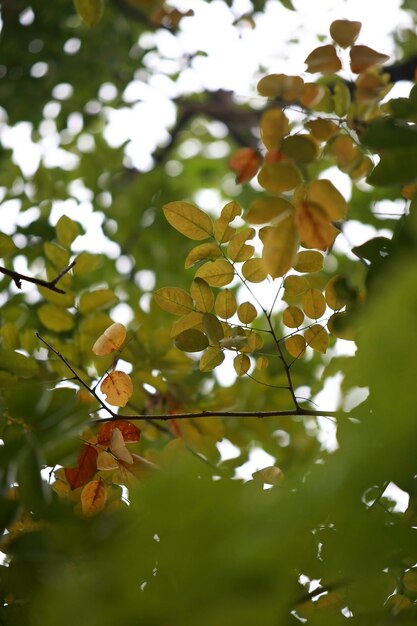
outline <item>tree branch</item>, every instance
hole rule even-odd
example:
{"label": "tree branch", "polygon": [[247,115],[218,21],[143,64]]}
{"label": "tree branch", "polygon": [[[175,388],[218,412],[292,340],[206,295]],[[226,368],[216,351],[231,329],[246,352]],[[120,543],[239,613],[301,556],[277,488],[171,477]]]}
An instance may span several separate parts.
{"label": "tree branch", "polygon": [[1,273],[12,278],[18,289],[22,288],[21,282],[24,281],[32,283],[46,288],[57,293],[65,294],[65,291],[57,287],[56,288],[56,283],[67,273],[75,266],[76,262],[74,259],[71,264],[59,273],[53,280],[49,281],[28,276],[12,270],[0,266],[0,273]]}
{"label": "tree branch", "polygon": [[117,413],[108,407],[105,403],[98,395],[95,390],[90,388],[88,384],[82,379],[62,354],[58,351],[37,333],[36,334],[37,338],[48,347],[68,368],[72,373],[74,377],[97,401],[102,409],[106,410],[111,416],[110,418],[101,418],[93,421],[100,422],[109,421],[113,419],[125,419],[130,421],[139,420],[149,421],[154,420],[161,420],[165,421],[173,419],[177,420],[194,418],[193,419],[212,417],[243,418],[262,418],[292,416],[310,416],[335,418],[343,414],[336,411],[322,411],[306,409],[296,405],[295,409],[271,411],[203,411],[171,414],[167,413],[159,414],[140,414],[126,415]]}

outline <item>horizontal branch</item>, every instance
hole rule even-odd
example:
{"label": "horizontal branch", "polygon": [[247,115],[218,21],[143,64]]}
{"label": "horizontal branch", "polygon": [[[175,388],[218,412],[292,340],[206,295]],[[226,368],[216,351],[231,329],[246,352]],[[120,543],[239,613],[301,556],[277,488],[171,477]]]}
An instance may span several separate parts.
{"label": "horizontal branch", "polygon": [[50,290],[61,294],[65,294],[65,291],[57,287],[56,288],[56,283],[67,273],[75,266],[76,261],[74,260],[71,264],[59,273],[53,280],[49,281],[25,275],[15,271],[0,266],[0,272],[9,277],[13,280],[17,288],[20,289],[22,288],[21,282],[23,281],[32,283]]}

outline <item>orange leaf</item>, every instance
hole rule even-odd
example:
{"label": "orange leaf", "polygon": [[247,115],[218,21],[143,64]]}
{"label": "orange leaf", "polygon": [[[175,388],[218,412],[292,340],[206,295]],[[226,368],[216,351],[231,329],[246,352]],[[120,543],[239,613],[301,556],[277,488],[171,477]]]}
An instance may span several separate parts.
{"label": "orange leaf", "polygon": [[303,202],[297,207],[295,215],[295,222],[298,229],[302,245],[309,248],[316,248],[325,251],[330,248],[339,232],[329,221],[323,209],[318,205],[307,202]]}
{"label": "orange leaf", "polygon": [[133,385],[130,376],[120,371],[113,371],[104,379],[100,386],[101,392],[107,396],[106,399],[108,403],[114,406],[125,406],[133,392]]}
{"label": "orange leaf", "polygon": [[99,429],[97,440],[100,445],[108,447],[110,445],[111,435],[114,429],[117,427],[122,434],[125,442],[135,442],[140,440],[140,429],[131,422],[123,420],[112,420],[103,424]]}
{"label": "orange leaf", "polygon": [[91,517],[103,510],[107,499],[107,489],[105,483],[100,479],[87,483],[83,489],[80,496],[82,512],[85,517]]}
{"label": "orange leaf", "polygon": [[258,171],[260,164],[260,156],[256,149],[246,147],[238,150],[233,154],[229,161],[229,167],[237,173],[236,182],[241,183],[249,181]]}
{"label": "orange leaf", "polygon": [[97,450],[93,445],[84,444],[77,459],[77,468],[65,468],[64,470],[66,479],[72,490],[79,488],[86,483],[93,477],[97,470]]}
{"label": "orange leaf", "polygon": [[378,52],[364,45],[354,45],[350,51],[350,65],[352,72],[359,74],[364,71],[373,66],[382,64],[389,60],[389,56]]}
{"label": "orange leaf", "polygon": [[305,61],[307,65],[307,72],[312,73],[319,72],[323,74],[332,74],[338,71],[342,68],[341,62],[334,46],[329,44],[330,45],[321,46],[314,49],[308,56]]}
{"label": "orange leaf", "polygon": [[114,323],[107,328],[94,344],[92,349],[93,353],[99,356],[104,356],[109,354],[115,350],[119,349],[125,340],[126,336],[126,329],[122,323]]}

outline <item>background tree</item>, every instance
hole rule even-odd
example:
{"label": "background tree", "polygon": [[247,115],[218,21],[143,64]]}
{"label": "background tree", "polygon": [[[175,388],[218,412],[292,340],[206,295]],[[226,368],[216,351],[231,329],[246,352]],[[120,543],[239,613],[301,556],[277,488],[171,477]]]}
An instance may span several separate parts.
{"label": "background tree", "polygon": [[[193,19],[193,11],[156,1],[86,1],[45,3],[17,0],[2,3],[2,185],[0,379],[2,405],[0,522],[2,527],[1,618],[5,624],[71,624],[80,619],[90,624],[287,624],[306,620],[313,625],[415,623],[417,590],[415,522],[416,424],[414,409],[416,278],[415,184],[417,180],[416,89],[410,84],[407,98],[389,95],[393,82],[414,80],[416,47],[414,28],[397,34],[397,60],[390,60],[361,41],[359,22],[336,21],[314,51],[305,50],[307,72],[301,77],[259,72],[257,100],[243,101],[227,90],[189,94],[174,90],[171,124],[163,131],[150,163],[138,170],[131,144],[110,147],[115,110],[127,117],[138,104],[131,89],[144,89],[163,72],[176,84],[203,50],[173,61],[163,56],[163,36],[172,42]],[[258,19],[268,4],[254,1],[244,15],[232,2],[225,2],[238,30]],[[373,228],[374,237],[348,251],[339,243],[355,221]],[[255,447],[275,459],[245,482],[238,478]],[[342,388],[336,412],[315,401],[329,379]],[[330,179],[336,166],[352,187],[349,204]],[[219,202],[207,212],[196,206],[207,188]],[[337,449],[333,451],[323,435],[326,420],[337,432]],[[402,7],[415,22],[417,10],[415,2],[403,0]],[[236,373],[234,384],[223,384],[229,370]],[[30,158],[18,157],[21,141]],[[401,490],[407,509],[393,497]]]}

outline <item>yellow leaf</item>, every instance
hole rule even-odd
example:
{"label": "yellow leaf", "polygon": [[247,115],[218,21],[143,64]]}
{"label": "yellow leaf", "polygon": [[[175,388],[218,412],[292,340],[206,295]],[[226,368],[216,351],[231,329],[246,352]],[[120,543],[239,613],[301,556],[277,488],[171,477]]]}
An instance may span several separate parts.
{"label": "yellow leaf", "polygon": [[327,350],[329,345],[329,337],[327,332],[325,328],[319,324],[316,324],[305,330],[304,335],[307,345],[315,350],[324,354]]}
{"label": "yellow leaf", "polygon": [[325,212],[329,220],[335,221],[342,220],[346,217],[348,210],[348,205],[342,194],[338,190],[328,179],[319,179],[311,182],[308,186],[308,200],[313,203],[319,205]]}
{"label": "yellow leaf", "polygon": [[223,243],[228,242],[235,233],[235,229],[230,226],[228,221],[220,217],[214,223],[214,236],[219,244]]}
{"label": "yellow leaf", "polygon": [[79,311],[84,314],[95,311],[99,309],[107,308],[116,303],[117,301],[117,297],[111,289],[99,289],[81,294],[79,305]]}
{"label": "yellow leaf", "polygon": [[246,352],[250,353],[253,352],[258,351],[264,346],[264,342],[260,334],[252,331],[245,331],[247,334],[247,340],[246,344],[239,348],[238,349],[242,352]]}
{"label": "yellow leaf", "polygon": [[278,150],[282,139],[289,133],[289,120],[279,107],[265,111],[261,118],[260,125],[261,139],[268,151],[273,151]]}
{"label": "yellow leaf", "polygon": [[45,327],[56,332],[62,332],[70,330],[74,327],[74,317],[66,310],[52,304],[45,304],[40,307],[37,312],[40,320]]}
{"label": "yellow leaf", "polygon": [[117,469],[119,465],[113,454],[107,451],[103,450],[104,451],[99,452],[97,458],[97,469],[101,471],[107,471]]}
{"label": "yellow leaf", "polygon": [[242,273],[244,278],[250,282],[256,283],[261,282],[266,279],[267,275],[267,271],[265,267],[262,259],[256,258],[251,258],[244,263],[242,267]]}
{"label": "yellow leaf", "polygon": [[104,9],[104,5],[103,0],[74,0],[75,7],[78,14],[87,25],[87,26],[92,27],[98,23],[102,17]]}
{"label": "yellow leaf", "polygon": [[346,290],[338,289],[338,283],[344,284],[344,279],[340,276],[334,276],[327,284],[325,291],[325,296],[328,306],[335,311],[342,309],[347,303]]}
{"label": "yellow leaf", "polygon": [[380,53],[369,47],[364,45],[354,45],[350,51],[350,65],[352,73],[360,73],[375,65],[381,65],[389,60],[389,56],[385,54]]}
{"label": "yellow leaf", "polygon": [[297,328],[303,323],[304,319],[304,314],[301,309],[295,306],[288,306],[283,312],[283,322],[287,327],[292,328]]}
{"label": "yellow leaf", "polygon": [[208,347],[208,339],[204,333],[193,328],[186,330],[176,336],[174,340],[175,346],[180,350],[186,352],[198,352]]}
{"label": "yellow leaf", "polygon": [[227,319],[231,317],[235,314],[237,307],[236,299],[233,292],[227,289],[226,289],[218,293],[215,302],[215,311],[218,317],[223,319]]}
{"label": "yellow leaf", "polygon": [[262,356],[257,359],[256,364],[257,369],[262,370],[266,369],[268,367],[269,363],[268,359],[266,357]]}
{"label": "yellow leaf", "polygon": [[290,202],[283,198],[271,197],[264,197],[253,201],[250,206],[248,212],[245,217],[246,221],[252,224],[265,224],[280,216],[288,215],[294,212],[294,207]]}
{"label": "yellow leaf", "polygon": [[81,507],[82,512],[85,517],[90,517],[94,516],[103,510],[107,499],[107,489],[105,483],[100,479],[88,482],[83,488],[80,495]]}
{"label": "yellow leaf", "polygon": [[263,247],[262,258],[267,272],[274,278],[282,276],[292,267],[299,243],[297,231],[292,216],[281,221],[277,226],[266,227],[262,230],[267,233],[263,238]]}
{"label": "yellow leaf", "polygon": [[214,259],[222,255],[221,251],[218,245],[211,243],[205,243],[197,246],[190,251],[186,258],[185,263],[186,270],[199,261],[204,260]]}
{"label": "yellow leaf", "polygon": [[327,141],[339,131],[339,126],[335,122],[325,119],[319,118],[314,120],[310,120],[306,125],[307,127],[315,138],[320,141]]}
{"label": "yellow leaf", "polygon": [[198,269],[195,276],[203,278],[209,285],[216,287],[221,287],[230,283],[234,277],[234,268],[226,259],[217,259],[214,261],[209,261]]}
{"label": "yellow leaf", "polygon": [[55,227],[57,238],[60,244],[66,248],[70,247],[70,246],[77,236],[81,234],[81,227],[79,223],[71,219],[67,215],[62,215],[58,221]]}
{"label": "yellow leaf", "polygon": [[330,248],[339,232],[329,221],[328,217],[320,206],[309,202],[303,202],[297,207],[295,215],[295,221],[300,237],[302,245],[306,247],[316,248],[325,251]]}
{"label": "yellow leaf", "polygon": [[103,394],[107,396],[106,399],[110,405],[124,407],[133,393],[133,385],[130,376],[121,371],[114,371],[107,375],[100,385],[100,389]]}
{"label": "yellow leaf", "polygon": [[179,319],[173,324],[170,335],[171,338],[175,338],[179,334],[185,330],[193,328],[202,329],[202,312],[192,311]]}
{"label": "yellow leaf", "polygon": [[224,332],[223,327],[221,323],[216,316],[210,313],[205,313],[203,316],[203,326],[205,334],[208,339],[210,344],[216,346],[219,344],[220,340],[224,338]]}
{"label": "yellow leaf", "polygon": [[301,335],[297,334],[292,336],[285,340],[285,346],[290,355],[294,357],[295,359],[299,358],[305,354],[306,343],[304,337]]}
{"label": "yellow leaf", "polygon": [[347,115],[349,111],[351,104],[351,93],[348,86],[344,82],[340,81],[335,84],[333,91],[333,95],[334,111],[337,116],[341,118]]}
{"label": "yellow leaf", "polygon": [[282,98],[288,101],[292,101],[297,99],[303,88],[304,82],[302,78],[298,76],[289,76],[285,74],[272,74],[264,77],[258,82],[257,89],[260,95],[270,98],[277,99]]}
{"label": "yellow leaf", "polygon": [[329,152],[335,155],[338,167],[343,172],[347,173],[356,166],[357,163],[362,159],[362,155],[358,148],[350,137],[346,135],[339,135],[334,140],[329,147]]}
{"label": "yellow leaf", "polygon": [[315,48],[308,56],[305,61],[307,65],[307,72],[312,73],[319,72],[323,74],[331,74],[335,73],[341,69],[342,65],[334,46],[329,44]]}
{"label": "yellow leaf", "polygon": [[308,282],[305,277],[292,275],[286,277],[283,284],[285,291],[285,296],[289,296],[291,297],[298,296],[305,292],[310,286]]}
{"label": "yellow leaf", "polygon": [[126,337],[126,329],[124,325],[120,323],[114,323],[107,328],[101,336],[97,339],[92,348],[93,353],[99,356],[105,356],[118,349],[119,349],[124,342]]}
{"label": "yellow leaf", "polygon": [[312,319],[317,319],[323,315],[326,309],[326,301],[324,296],[320,290],[316,289],[309,289],[302,295],[302,304],[305,314]]}
{"label": "yellow leaf", "polygon": [[312,250],[308,250],[299,252],[296,256],[294,266],[293,266],[295,270],[301,273],[312,273],[320,271],[323,267],[323,256],[320,252]]}
{"label": "yellow leaf", "polygon": [[311,135],[304,134],[298,134],[284,138],[281,144],[281,151],[288,157],[302,164],[307,164],[316,160],[319,154],[319,147],[317,143]]}
{"label": "yellow leaf", "polygon": [[249,324],[255,319],[257,315],[257,311],[253,304],[249,302],[245,302],[240,304],[237,310],[237,314],[242,324]]}
{"label": "yellow leaf", "polygon": [[115,427],[111,432],[110,445],[110,450],[119,460],[129,464],[133,464],[133,458],[126,446],[122,433],[119,428]]}
{"label": "yellow leaf", "polygon": [[70,257],[70,254],[68,250],[55,243],[45,242],[43,246],[46,257],[48,258],[57,270],[61,270],[68,266]]}
{"label": "yellow leaf", "polygon": [[278,485],[282,483],[284,479],[284,474],[281,469],[275,466],[270,466],[252,473],[252,478],[255,480],[261,481],[262,483],[272,485]]}
{"label": "yellow leaf", "polygon": [[235,201],[231,201],[225,205],[222,209],[221,214],[221,219],[228,222],[233,221],[237,217],[241,215],[242,210],[239,204]]}
{"label": "yellow leaf", "polygon": [[335,42],[342,47],[346,48],[352,45],[356,40],[360,32],[362,24],[358,21],[352,21],[344,19],[342,20],[334,20],[330,26],[330,34]]}
{"label": "yellow leaf", "polygon": [[193,281],[191,285],[190,292],[195,304],[197,311],[206,312],[210,312],[214,305],[214,295],[211,288],[205,280],[197,276]]}
{"label": "yellow leaf", "polygon": [[210,217],[193,205],[186,202],[177,201],[166,204],[163,208],[164,213],[167,220],[174,228],[187,237],[193,240],[201,240],[206,239],[213,234],[213,226]]}
{"label": "yellow leaf", "polygon": [[301,181],[300,173],[296,167],[291,163],[281,161],[264,164],[258,175],[258,181],[261,186],[269,191],[280,193],[294,189]]}
{"label": "yellow leaf", "polygon": [[231,238],[227,248],[227,254],[230,260],[237,262],[242,262],[248,260],[253,255],[254,251],[254,247],[251,245],[246,245],[246,241],[253,238],[255,234],[255,230],[251,228],[245,228],[245,229],[237,233]]}
{"label": "yellow leaf", "polygon": [[175,287],[165,287],[158,290],[154,293],[154,298],[159,307],[170,313],[181,316],[186,314],[193,310],[193,298],[185,290]]}
{"label": "yellow leaf", "polygon": [[235,371],[238,376],[241,376],[246,374],[250,368],[251,362],[249,357],[245,354],[238,354],[234,359],[233,363]]}
{"label": "yellow leaf", "polygon": [[200,360],[199,367],[200,371],[205,372],[211,371],[222,363],[224,359],[224,355],[221,349],[217,347],[209,346],[204,352]]}

